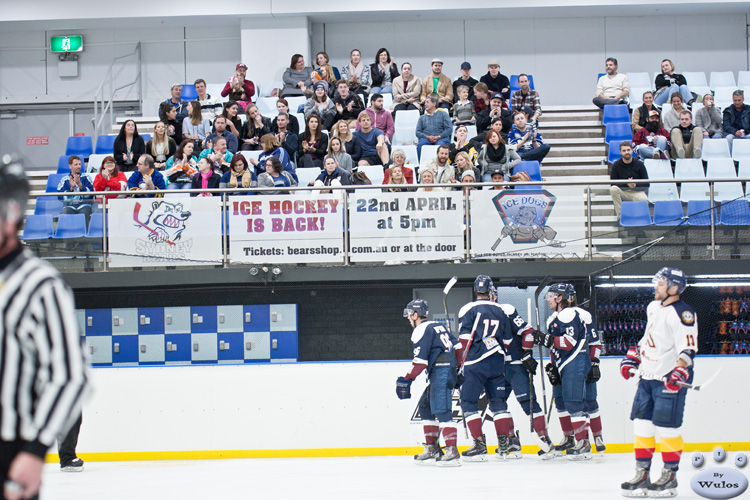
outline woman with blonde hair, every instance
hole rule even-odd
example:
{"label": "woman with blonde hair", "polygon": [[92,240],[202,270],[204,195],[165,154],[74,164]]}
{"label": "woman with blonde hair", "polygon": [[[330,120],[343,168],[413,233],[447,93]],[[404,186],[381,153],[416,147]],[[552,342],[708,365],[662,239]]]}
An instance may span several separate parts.
{"label": "woman with blonde hair", "polygon": [[688,87],[685,77],[681,74],[676,74],[674,65],[670,59],[664,59],[661,64],[662,73],[657,75],[655,79],[655,88],[654,101],[656,105],[660,107],[664,105],[676,91],[681,94],[685,103],[691,104],[694,99]]}
{"label": "woman with blonde hair", "polygon": [[[433,170],[429,169],[424,169],[420,176],[420,184],[435,184],[434,174]],[[438,190],[438,188],[428,187],[421,187],[417,189],[417,192],[429,192]]]}
{"label": "woman with blonde hair", "polygon": [[351,174],[353,167],[352,157],[346,152],[341,138],[334,136],[329,140],[328,154],[325,158],[334,158],[337,162],[338,166]]}
{"label": "woman with blonde hair", "polygon": [[[248,162],[243,155],[239,154],[232,157],[229,170],[221,176],[219,187],[223,189],[236,188],[248,188],[257,187],[257,178],[255,172],[249,168]],[[254,195],[258,193],[255,192],[230,192],[229,194]]]}
{"label": "woman with blonde hair", "polygon": [[476,168],[471,161],[469,154],[464,151],[460,151],[456,154],[455,163],[455,178],[458,179],[462,178],[463,173],[468,170],[472,170],[474,174],[474,179],[480,179],[480,174],[479,169]]}
{"label": "woman with blonde hair", "polygon": [[197,148],[199,148],[206,136],[211,134],[212,125],[210,121],[202,116],[201,105],[199,101],[189,101],[187,105],[188,115],[182,122],[183,139],[189,139],[194,141]]}
{"label": "woman with blonde hair", "polygon": [[265,160],[272,156],[279,158],[285,171],[287,171],[296,178],[295,167],[287,151],[282,147],[274,134],[265,134],[260,138],[260,142],[263,151],[259,156],[257,161],[251,158],[250,161],[256,168],[257,173],[257,165],[265,165]]}
{"label": "woman with blonde hair", "polygon": [[354,137],[352,132],[348,124],[345,120],[341,120],[333,126],[333,137],[337,137],[341,139],[343,145],[346,151],[350,156],[353,164],[357,164],[361,156],[361,145]]}
{"label": "woman with blonde hair", "polygon": [[409,185],[404,175],[403,167],[397,165],[393,165],[390,170],[390,174],[387,184],[384,180],[385,187],[382,192],[397,192],[409,190],[408,187]]}
{"label": "woman with blonde hair", "polygon": [[158,121],[154,127],[154,133],[145,146],[146,152],[150,154],[155,160],[154,167],[158,170],[164,170],[167,162],[175,153],[177,148],[175,141],[167,135],[167,128],[164,122]]}

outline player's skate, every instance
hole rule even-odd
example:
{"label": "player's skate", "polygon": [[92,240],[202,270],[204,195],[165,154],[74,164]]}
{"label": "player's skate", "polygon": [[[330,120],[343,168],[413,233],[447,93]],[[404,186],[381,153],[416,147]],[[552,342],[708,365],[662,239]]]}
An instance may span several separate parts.
{"label": "player's skate", "polygon": [[498,434],[498,447],[496,451],[496,455],[495,458],[499,460],[505,460],[508,456],[509,452],[510,444],[509,440],[507,436],[503,434]]}
{"label": "player's skate", "polygon": [[575,442],[574,438],[571,434],[570,436],[565,436],[562,441],[551,450],[550,453],[553,457],[559,457],[564,455],[567,450],[575,446]]}
{"label": "player's skate", "polygon": [[602,436],[594,436],[594,442],[596,450],[598,453],[602,453],[606,450],[606,446],[605,444]]}
{"label": "player's skate", "polygon": [[520,439],[518,436],[518,430],[515,435],[509,438],[509,442],[507,459],[521,459],[522,458]]}
{"label": "player's skate", "polygon": [[464,461],[477,462],[483,462],[487,460],[487,454],[486,439],[484,435],[480,437],[482,438],[474,439],[474,444],[468,449],[461,454],[461,456]]}
{"label": "player's skate", "polygon": [[651,485],[650,480],[649,469],[637,467],[634,478],[621,484],[622,495],[626,497],[644,497],[648,496],[648,489]]}
{"label": "player's skate", "polygon": [[677,496],[677,486],[676,471],[669,469],[663,469],[659,479],[648,486],[648,496],[651,497],[664,498]]}
{"label": "player's skate", "polygon": [[540,445],[540,449],[538,453],[542,460],[548,460],[555,457],[552,454],[554,449],[554,445],[551,440],[548,436],[539,436]]}
{"label": "player's skate", "polygon": [[460,454],[459,453],[456,446],[446,446],[444,449],[444,455],[438,457],[435,462],[437,466],[444,467],[456,467],[461,466]]}
{"label": "player's skate", "polygon": [[584,438],[577,442],[575,446],[566,450],[566,454],[568,459],[574,461],[587,460],[592,458],[591,447],[589,440]]}
{"label": "player's skate", "polygon": [[439,445],[435,443],[436,444],[424,444],[425,448],[422,453],[414,456],[415,464],[420,465],[435,465],[436,459],[440,457],[441,451]]}

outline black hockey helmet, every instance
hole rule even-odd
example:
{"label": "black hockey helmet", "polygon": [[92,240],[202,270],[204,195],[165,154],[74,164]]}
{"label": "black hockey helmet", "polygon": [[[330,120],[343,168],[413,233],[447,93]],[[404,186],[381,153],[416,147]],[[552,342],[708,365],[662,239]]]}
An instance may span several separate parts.
{"label": "black hockey helmet", "polygon": [[422,299],[414,299],[408,303],[403,313],[403,317],[409,317],[411,314],[416,312],[419,317],[424,317],[426,318],[429,312],[429,307],[426,301]]}
{"label": "black hockey helmet", "polygon": [[0,160],[0,218],[7,221],[16,222],[20,222],[23,217],[26,207],[30,186],[25,174],[22,164],[10,155],[4,155]]}
{"label": "black hockey helmet", "polygon": [[573,285],[569,283],[556,283],[549,286],[548,292],[555,293],[553,294],[562,296],[563,300],[569,301],[576,297],[576,293],[575,289]]}
{"label": "black hockey helmet", "polygon": [[491,278],[486,275],[480,275],[475,279],[474,286],[474,291],[478,294],[489,294],[491,288],[495,288]]}
{"label": "black hockey helmet", "polygon": [[677,295],[681,294],[685,289],[687,285],[687,280],[682,270],[676,268],[664,267],[656,273],[652,281],[655,285],[659,281],[666,281],[668,288],[676,285],[678,288]]}

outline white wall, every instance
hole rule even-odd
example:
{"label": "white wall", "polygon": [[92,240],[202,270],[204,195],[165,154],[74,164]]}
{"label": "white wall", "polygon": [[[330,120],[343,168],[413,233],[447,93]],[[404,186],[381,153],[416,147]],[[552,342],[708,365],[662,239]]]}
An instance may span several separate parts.
{"label": "white wall", "polygon": [[[95,369],[93,373],[95,395],[85,406],[78,453],[237,450],[245,450],[247,455],[259,450],[283,450],[276,455],[294,455],[305,449],[319,449],[316,453],[336,455],[338,449],[405,447],[418,445],[421,435],[420,426],[408,423],[424,384],[423,376],[412,386],[412,400],[400,401],[395,396],[395,379],[408,370],[408,362],[358,362],[354,363],[305,363],[289,364]],[[722,365],[722,373],[708,389],[689,393],[683,435],[687,443],[750,442],[750,429],[737,417],[749,411],[745,392],[736,389],[736,380],[747,380],[750,370],[747,359],[736,357],[699,357],[696,381],[704,381]],[[623,381],[619,375],[619,359],[605,358],[602,363],[602,380],[599,384],[599,397],[605,438],[610,444],[632,442],[632,426],[628,419],[635,383]],[[532,444],[528,431],[528,420],[512,397],[511,410],[524,444]],[[557,441],[562,434],[553,418],[552,438]],[[495,434],[490,424],[485,424],[488,437]],[[459,444],[467,444],[461,430]]]}

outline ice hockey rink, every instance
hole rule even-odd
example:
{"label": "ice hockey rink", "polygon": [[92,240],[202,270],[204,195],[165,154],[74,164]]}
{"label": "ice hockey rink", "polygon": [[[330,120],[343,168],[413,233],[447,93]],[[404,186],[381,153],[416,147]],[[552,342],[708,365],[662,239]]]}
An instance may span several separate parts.
{"label": "ice hockey rink", "polygon": [[[519,460],[497,461],[494,457],[483,463],[465,463],[460,467],[415,466],[411,456],[344,458],[315,458],[132,462],[109,462],[87,463],[82,473],[62,473],[56,464],[47,464],[43,480],[42,498],[46,500],[189,499],[229,499],[236,498],[273,499],[384,500],[426,498],[485,498],[498,497],[520,499],[552,498],[556,500],[607,499],[622,498],[618,484],[632,477],[634,470],[632,453],[597,454],[590,461],[572,462],[563,457],[545,461],[530,454]],[[702,498],[690,490],[690,478],[697,470],[690,465],[690,453],[685,453],[679,475],[678,499]],[[661,462],[656,456],[651,476],[660,474]],[[750,493],[746,492],[738,498],[749,497]],[[729,460],[733,459],[734,452],[729,452]]]}

